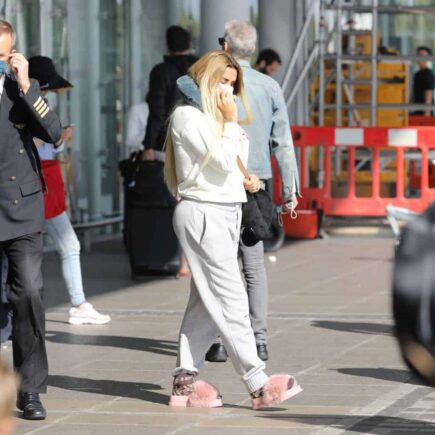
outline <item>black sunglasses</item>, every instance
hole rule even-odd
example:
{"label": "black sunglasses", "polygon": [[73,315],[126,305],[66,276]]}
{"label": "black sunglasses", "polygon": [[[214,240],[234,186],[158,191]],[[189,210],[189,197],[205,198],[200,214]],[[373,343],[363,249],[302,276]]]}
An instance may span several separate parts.
{"label": "black sunglasses", "polygon": [[219,37],[218,40],[219,45],[223,47],[224,43],[226,42],[224,37]]}

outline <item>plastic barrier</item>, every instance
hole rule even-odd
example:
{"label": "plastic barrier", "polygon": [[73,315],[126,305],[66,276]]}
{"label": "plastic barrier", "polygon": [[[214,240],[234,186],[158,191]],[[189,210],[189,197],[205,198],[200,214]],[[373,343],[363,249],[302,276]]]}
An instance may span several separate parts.
{"label": "plastic barrier", "polygon": [[[299,210],[322,210],[325,216],[348,216],[379,217],[386,215],[385,209],[388,204],[409,209],[415,212],[422,212],[435,198],[435,182],[429,182],[435,172],[435,127],[385,128],[345,128],[323,127],[302,127],[294,126],[292,133],[299,164],[302,197],[299,201]],[[276,162],[274,162],[275,182],[275,202],[280,203],[281,181],[277,173]]]}

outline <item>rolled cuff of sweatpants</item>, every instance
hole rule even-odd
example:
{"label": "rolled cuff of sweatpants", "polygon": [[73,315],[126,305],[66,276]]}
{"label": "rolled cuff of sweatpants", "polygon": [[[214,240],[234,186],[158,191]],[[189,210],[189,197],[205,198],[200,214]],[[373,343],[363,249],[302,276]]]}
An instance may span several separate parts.
{"label": "rolled cuff of sweatpants", "polygon": [[172,373],[174,377],[179,375],[181,374],[185,374],[198,375],[198,370],[194,368],[193,367],[188,369],[180,367],[175,368]]}
{"label": "rolled cuff of sweatpants", "polygon": [[254,369],[244,375],[242,379],[245,384],[247,388],[249,393],[253,393],[253,392],[257,391],[264,386],[268,379],[268,377],[263,370],[264,366],[263,367]]}

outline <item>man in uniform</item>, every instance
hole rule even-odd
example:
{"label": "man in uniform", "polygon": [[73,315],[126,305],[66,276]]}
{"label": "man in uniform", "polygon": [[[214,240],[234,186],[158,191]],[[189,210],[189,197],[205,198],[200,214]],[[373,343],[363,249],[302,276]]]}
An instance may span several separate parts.
{"label": "man in uniform", "polygon": [[43,253],[42,246],[42,233],[44,225],[43,200],[44,181],[42,175],[37,151],[33,142],[34,136],[50,143],[57,143],[61,136],[61,125],[58,118],[41,96],[38,82],[28,78],[28,63],[24,56],[13,49],[15,42],[15,31],[8,22],[0,20],[0,220],[0,258],[5,252],[9,263],[8,283],[10,290],[8,299],[14,313],[12,338],[14,366],[20,377],[21,385],[16,406],[23,411],[23,418],[31,420],[45,420],[46,414],[38,393],[45,393],[47,388],[48,366],[45,344],[45,315],[42,300],[42,280],[41,265]]}

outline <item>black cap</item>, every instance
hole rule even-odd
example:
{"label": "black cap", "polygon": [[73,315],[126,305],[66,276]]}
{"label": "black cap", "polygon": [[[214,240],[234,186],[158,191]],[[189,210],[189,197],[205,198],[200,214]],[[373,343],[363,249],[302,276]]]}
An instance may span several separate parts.
{"label": "black cap", "polygon": [[41,90],[57,90],[69,88],[73,88],[73,85],[57,73],[53,62],[50,58],[42,56],[35,56],[28,59],[29,65],[29,77],[38,80]]}

